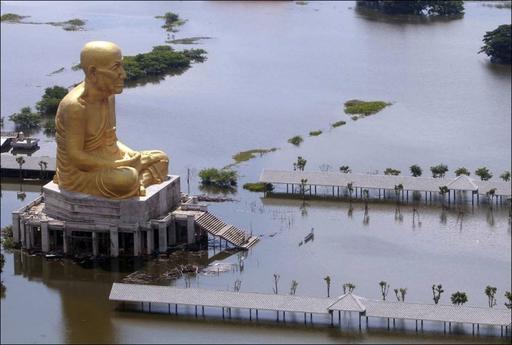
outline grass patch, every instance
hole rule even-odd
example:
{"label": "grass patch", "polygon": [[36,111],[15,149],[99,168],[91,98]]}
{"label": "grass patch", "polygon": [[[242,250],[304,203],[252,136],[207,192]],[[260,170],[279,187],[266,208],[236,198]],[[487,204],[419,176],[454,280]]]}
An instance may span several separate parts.
{"label": "grass patch", "polygon": [[346,124],[346,122],[344,121],[338,121],[332,124],[331,125],[332,128],[334,128],[342,126]]}
{"label": "grass patch", "polygon": [[289,139],[288,138],[288,143],[290,143],[296,146],[298,146],[303,142],[303,138],[300,136],[298,135],[293,137]]}
{"label": "grass patch", "polygon": [[278,149],[276,148],[272,148],[268,149],[254,149],[240,152],[232,156],[232,157],[236,164],[249,160],[256,157],[257,153],[258,155],[259,153],[260,157],[267,153],[276,151]]}
{"label": "grass patch", "polygon": [[274,188],[272,184],[271,183],[257,182],[255,183],[245,183],[243,186],[243,188],[252,192],[263,192],[272,191]]}
{"label": "grass patch", "polygon": [[354,115],[352,117],[354,120],[354,116],[361,117],[367,116],[378,113],[379,111],[392,104],[382,101],[363,101],[354,99],[348,101],[344,103],[345,108],[344,110],[346,114]]}
{"label": "grass patch", "polygon": [[197,44],[198,41],[206,39],[211,39],[211,37],[204,37],[200,36],[198,37],[192,37],[179,39],[171,40],[166,41],[166,43],[173,44]]}
{"label": "grass patch", "polygon": [[322,130],[318,130],[316,131],[310,131],[309,134],[311,136],[318,136],[322,134]]}
{"label": "grass patch", "polygon": [[29,16],[22,16],[17,14],[11,13],[7,13],[2,15],[1,16],[1,22],[14,23],[18,23],[25,18],[31,17]]}

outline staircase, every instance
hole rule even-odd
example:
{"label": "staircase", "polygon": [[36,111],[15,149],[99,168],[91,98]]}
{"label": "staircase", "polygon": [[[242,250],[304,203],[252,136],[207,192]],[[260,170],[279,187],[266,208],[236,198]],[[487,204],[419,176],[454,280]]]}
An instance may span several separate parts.
{"label": "staircase", "polygon": [[232,225],[226,224],[211,213],[206,212],[202,215],[196,219],[196,223],[203,229],[213,235],[225,240],[238,247],[248,249],[260,239],[256,236],[251,236],[246,232]]}

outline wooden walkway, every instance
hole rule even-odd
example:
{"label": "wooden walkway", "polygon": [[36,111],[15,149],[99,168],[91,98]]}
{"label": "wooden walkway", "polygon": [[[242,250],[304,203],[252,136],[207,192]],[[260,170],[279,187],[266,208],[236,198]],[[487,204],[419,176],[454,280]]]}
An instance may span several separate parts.
{"label": "wooden walkway", "polygon": [[222,314],[225,318],[225,311],[231,318],[231,308],[249,310],[249,319],[252,320],[252,311],[258,320],[258,311],[273,311],[277,313],[277,321],[280,314],[285,322],[287,313],[297,313],[304,314],[304,322],[307,323],[307,314],[313,323],[313,314],[321,314],[325,316],[330,316],[331,325],[333,325],[335,312],[338,312],[338,320],[341,326],[341,312],[357,312],[359,316],[359,329],[361,329],[361,317],[366,317],[366,324],[368,328],[368,317],[387,319],[389,329],[389,320],[401,319],[406,320],[416,320],[416,332],[419,320],[423,330],[423,321],[432,321],[443,322],[445,333],[447,322],[451,331],[451,323],[460,323],[471,324],[479,329],[479,325],[497,326],[501,327],[501,336],[508,334],[511,323],[511,311],[507,309],[425,304],[394,302],[370,300],[350,293],[334,298],[327,298],[287,295],[221,291],[192,288],[187,289],[165,286],[127,284],[113,283],[109,298],[110,301],[140,303],[142,307],[147,303],[151,312],[151,304],[167,305],[170,314],[172,304],[177,315],[178,311],[178,305],[194,306],[196,317],[200,306],[204,317],[204,307],[222,308]]}

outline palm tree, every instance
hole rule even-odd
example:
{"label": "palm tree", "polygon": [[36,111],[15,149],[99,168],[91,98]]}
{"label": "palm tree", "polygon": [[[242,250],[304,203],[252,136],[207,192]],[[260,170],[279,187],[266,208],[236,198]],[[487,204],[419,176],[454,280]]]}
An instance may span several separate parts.
{"label": "palm tree", "polygon": [[439,187],[439,192],[442,198],[442,207],[444,210],[445,204],[445,197],[448,192],[449,194],[449,190],[447,186],[443,186]]}
{"label": "palm tree", "polygon": [[508,301],[509,302],[505,302],[504,304],[508,309],[512,309],[512,292],[510,291],[506,291],[504,295]]}
{"label": "palm tree", "polygon": [[451,300],[452,304],[457,305],[462,305],[468,301],[468,298],[465,292],[463,292],[457,291],[451,295]]}
{"label": "palm tree", "polygon": [[300,189],[301,195],[302,193],[303,200],[305,200],[307,181],[309,180],[305,179],[301,179]]}
{"label": "palm tree", "polygon": [[45,174],[47,168],[47,164],[49,164],[45,161],[41,160],[38,164],[41,170],[40,173],[40,179],[43,179],[43,177]]}
{"label": "palm tree", "polygon": [[397,184],[399,185],[395,185],[394,188],[395,193],[397,200],[397,204],[401,203],[400,202],[400,194],[403,190],[403,185],[401,184]]}
{"label": "palm tree", "polygon": [[500,178],[506,182],[510,181],[511,177],[511,173],[510,171],[506,171],[500,175]]}
{"label": "palm tree", "polygon": [[439,304],[438,303],[440,299],[441,295],[444,291],[441,284],[438,284],[436,287],[435,283],[433,286],[432,284],[433,301],[434,299],[435,304]]}
{"label": "palm tree", "polygon": [[495,296],[497,289],[498,288],[494,287],[487,285],[484,291],[486,295],[488,298],[488,304],[490,308],[491,308],[496,305],[496,300]]}
{"label": "palm tree", "polygon": [[297,287],[298,287],[298,282],[296,280],[292,280],[290,290],[290,295],[295,295]]}
{"label": "palm tree", "polygon": [[348,289],[348,293],[352,293],[355,290],[356,286],[354,284],[350,283],[346,283],[344,284],[343,285],[343,293],[346,294]]}
{"label": "palm tree", "polygon": [[[394,289],[394,292],[396,297],[398,301],[400,301],[404,302],[405,300],[405,296],[407,292],[407,288],[400,288],[398,289]],[[400,291],[400,296],[399,294]]]}
{"label": "palm tree", "polygon": [[20,183],[22,179],[22,167],[25,163],[26,162],[24,158],[21,156],[20,156],[16,158],[16,161],[19,165],[19,173]]}
{"label": "palm tree", "polygon": [[280,276],[280,275],[276,273],[273,275],[274,279],[274,285],[273,290],[275,294],[278,294],[278,283]]}
{"label": "palm tree", "polygon": [[242,281],[238,279],[236,281],[235,279],[234,286],[234,290],[235,292],[239,292],[240,290]]}
{"label": "palm tree", "polygon": [[385,281],[381,281],[380,280],[379,285],[381,289],[381,292],[383,300],[384,302],[386,299],[386,297],[389,291],[390,285]]}
{"label": "palm tree", "polygon": [[330,288],[331,280],[330,276],[326,276],[325,278],[324,276],[324,281],[326,282],[327,288],[327,297],[330,297]]}
{"label": "palm tree", "polygon": [[349,193],[349,200],[351,203],[352,199],[353,188],[353,184],[352,182],[348,182],[350,183],[347,183],[347,189]]}
{"label": "palm tree", "polygon": [[486,181],[492,178],[493,176],[492,174],[487,167],[482,167],[477,169],[476,168],[475,175],[476,175],[480,177],[482,181]]}

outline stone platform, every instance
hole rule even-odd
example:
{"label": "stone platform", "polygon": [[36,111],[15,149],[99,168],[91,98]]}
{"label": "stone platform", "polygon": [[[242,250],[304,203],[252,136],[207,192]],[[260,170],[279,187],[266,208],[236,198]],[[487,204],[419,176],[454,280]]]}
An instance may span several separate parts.
{"label": "stone platform", "polygon": [[163,217],[180,205],[180,177],[172,174],[169,179],[159,184],[149,186],[146,190],[146,196],[120,200],[111,199],[62,190],[54,182],[50,182],[43,187],[45,207],[44,211],[47,216],[61,221],[113,225],[117,226],[123,224],[144,224],[151,220]]}

